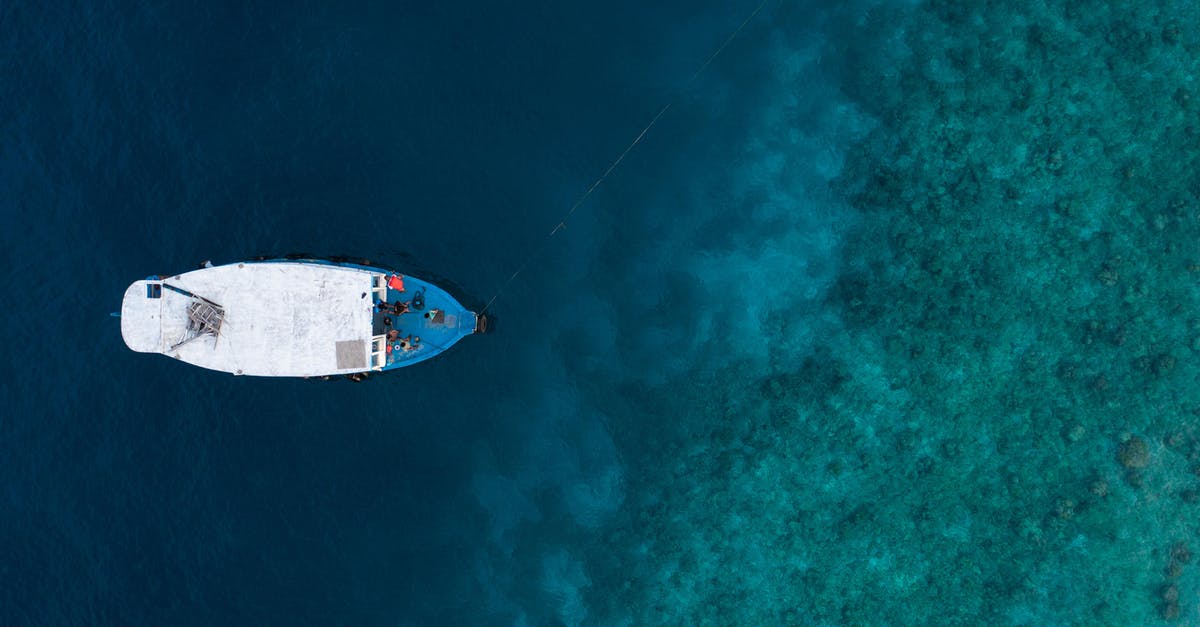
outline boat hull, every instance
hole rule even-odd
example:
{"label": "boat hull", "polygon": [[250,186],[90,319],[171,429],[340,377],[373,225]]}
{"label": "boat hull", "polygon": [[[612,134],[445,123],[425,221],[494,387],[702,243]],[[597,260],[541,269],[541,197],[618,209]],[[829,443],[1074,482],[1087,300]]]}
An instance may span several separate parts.
{"label": "boat hull", "polygon": [[207,267],[174,276],[136,281],[125,292],[121,316],[122,338],[133,351],[164,354],[193,365],[238,375],[288,377],[314,377],[379,372],[400,368],[433,358],[485,324],[442,288],[430,282],[373,266],[329,261],[279,259]]}

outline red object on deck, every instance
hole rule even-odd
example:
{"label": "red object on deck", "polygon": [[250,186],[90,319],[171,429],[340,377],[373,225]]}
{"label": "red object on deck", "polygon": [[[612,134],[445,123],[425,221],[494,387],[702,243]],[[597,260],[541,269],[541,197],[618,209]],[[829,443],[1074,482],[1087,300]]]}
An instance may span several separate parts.
{"label": "red object on deck", "polygon": [[404,286],[403,277],[399,275],[390,275],[388,282],[388,287],[395,290],[400,291],[404,291]]}

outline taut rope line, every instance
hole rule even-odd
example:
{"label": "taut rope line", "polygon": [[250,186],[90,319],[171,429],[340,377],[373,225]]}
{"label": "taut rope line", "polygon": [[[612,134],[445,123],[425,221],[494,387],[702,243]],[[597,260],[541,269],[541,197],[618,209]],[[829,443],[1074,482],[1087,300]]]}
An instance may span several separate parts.
{"label": "taut rope line", "polygon": [[[658,112],[633,140],[577,200],[564,215],[538,247],[502,285],[496,293],[480,311],[480,315],[487,311],[517,276],[521,274],[533,259],[537,258],[553,236],[566,227],[566,223],[576,211],[617,167],[623,160],[642,140],[650,130],[667,112],[674,104],[678,96],[661,108]],[[769,0],[762,0],[757,6],[725,40],[714,51],[680,90],[680,94],[686,91],[761,10]]]}

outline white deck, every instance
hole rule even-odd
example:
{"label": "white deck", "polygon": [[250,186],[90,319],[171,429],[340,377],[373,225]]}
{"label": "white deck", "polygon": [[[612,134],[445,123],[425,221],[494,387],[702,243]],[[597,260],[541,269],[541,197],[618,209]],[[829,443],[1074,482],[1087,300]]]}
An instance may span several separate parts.
{"label": "white deck", "polygon": [[[163,287],[161,299],[147,298],[147,281],[139,281],[127,288],[122,307],[122,338],[134,351],[162,353],[202,367],[238,374],[265,376],[315,376],[368,370],[371,363],[372,317],[372,273],[366,270],[296,262],[270,262],[225,265],[197,270],[161,281],[221,305],[225,313],[219,337],[205,336],[172,350],[173,346],[186,337],[188,296]],[[338,343],[342,343],[342,365],[347,366],[347,357],[355,366],[338,368]]]}

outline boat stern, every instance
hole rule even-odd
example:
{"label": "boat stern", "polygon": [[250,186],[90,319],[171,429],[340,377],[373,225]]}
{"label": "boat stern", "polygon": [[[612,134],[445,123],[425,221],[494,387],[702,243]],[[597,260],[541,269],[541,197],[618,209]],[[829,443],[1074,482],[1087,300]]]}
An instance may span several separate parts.
{"label": "boat stern", "polygon": [[125,292],[121,309],[121,331],[124,342],[133,351],[147,353],[162,353],[162,343],[163,288],[161,281],[151,280],[133,282]]}

